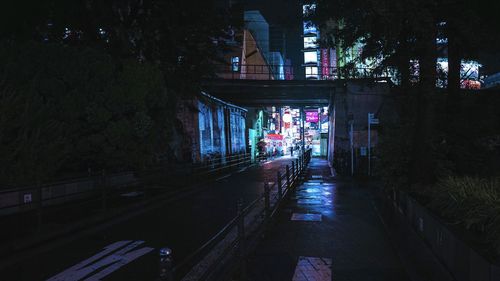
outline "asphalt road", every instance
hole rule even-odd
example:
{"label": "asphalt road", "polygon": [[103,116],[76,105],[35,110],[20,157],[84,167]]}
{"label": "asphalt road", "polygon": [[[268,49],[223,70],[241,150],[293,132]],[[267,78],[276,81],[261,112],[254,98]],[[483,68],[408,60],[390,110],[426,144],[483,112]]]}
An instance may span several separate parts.
{"label": "asphalt road", "polygon": [[275,181],[277,169],[283,171],[285,166],[291,163],[292,158],[286,157],[238,171],[227,177],[220,178],[202,191],[173,203],[166,203],[152,210],[140,214],[120,223],[110,225],[89,234],[77,235],[77,238],[68,237],[55,243],[46,245],[44,251],[37,251],[32,255],[27,254],[26,258],[0,271],[0,281],[25,281],[48,280],[52,281],[101,280],[155,280],[158,274],[158,250],[162,247],[170,247],[173,252],[174,263],[183,259],[198,248],[215,234],[236,215],[237,200],[242,199],[245,204],[257,198],[263,191],[263,182]]}

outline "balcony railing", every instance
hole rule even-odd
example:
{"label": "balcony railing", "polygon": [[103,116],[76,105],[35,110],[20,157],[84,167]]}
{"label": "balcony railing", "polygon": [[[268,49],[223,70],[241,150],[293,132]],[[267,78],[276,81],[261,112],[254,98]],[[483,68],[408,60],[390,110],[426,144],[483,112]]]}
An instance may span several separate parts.
{"label": "balcony railing", "polygon": [[251,65],[247,64],[243,65],[237,64],[219,64],[215,66],[215,73],[218,78],[226,79],[259,80],[292,80],[294,75],[293,74],[293,67],[289,66],[277,65]]}

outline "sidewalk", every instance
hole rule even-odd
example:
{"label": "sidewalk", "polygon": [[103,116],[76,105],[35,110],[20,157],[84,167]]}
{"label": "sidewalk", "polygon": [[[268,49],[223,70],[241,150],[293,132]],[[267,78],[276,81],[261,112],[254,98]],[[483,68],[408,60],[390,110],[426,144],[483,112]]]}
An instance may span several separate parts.
{"label": "sidewalk", "polygon": [[362,281],[366,280],[395,281],[409,280],[388,238],[372,202],[373,190],[361,184],[337,181],[332,178],[327,161],[322,159],[312,159],[303,184],[296,189],[282,209],[253,254],[249,257],[247,269],[248,279],[263,281],[269,280],[298,281],[309,280]]}

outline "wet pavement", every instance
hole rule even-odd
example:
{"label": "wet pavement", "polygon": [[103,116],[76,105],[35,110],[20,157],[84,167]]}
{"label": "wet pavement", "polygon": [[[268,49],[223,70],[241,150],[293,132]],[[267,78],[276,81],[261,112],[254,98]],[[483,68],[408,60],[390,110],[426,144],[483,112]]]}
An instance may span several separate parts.
{"label": "wet pavement", "polygon": [[276,160],[264,162],[259,165],[237,171],[229,176],[221,177],[212,183],[204,190],[181,200],[160,205],[130,218],[75,237],[67,237],[36,251],[11,265],[5,266],[7,260],[0,261],[0,281],[28,281],[48,280],[52,281],[99,280],[155,280],[158,276],[158,249],[162,247],[170,247],[173,251],[174,264],[181,261],[213,236],[236,215],[237,201],[241,198],[245,204],[252,201],[262,194],[264,182],[275,182],[277,170],[284,171],[285,166],[291,164],[292,158],[283,157]]}
{"label": "wet pavement", "polygon": [[293,192],[290,199],[285,204],[263,239],[249,259],[247,268],[248,280],[264,281],[268,280],[319,281],[327,280],[342,281],[362,281],[366,280],[381,281],[404,281],[409,279],[395,251],[392,247],[383,225],[374,207],[375,189],[365,184],[336,180],[331,176],[330,169],[326,160],[314,158],[310,164],[306,177],[306,181]]}

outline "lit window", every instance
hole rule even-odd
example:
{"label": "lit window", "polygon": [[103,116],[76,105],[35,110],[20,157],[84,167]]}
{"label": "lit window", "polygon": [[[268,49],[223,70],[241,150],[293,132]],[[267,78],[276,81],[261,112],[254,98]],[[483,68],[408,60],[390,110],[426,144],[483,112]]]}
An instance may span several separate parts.
{"label": "lit window", "polygon": [[304,20],[303,25],[304,34],[316,34],[317,32],[317,27],[310,21],[305,21]]}
{"label": "lit window", "polygon": [[316,8],[316,4],[305,4],[307,5],[303,5],[303,16],[307,17],[308,16],[312,14],[315,10]]}
{"label": "lit window", "polygon": [[306,78],[317,78],[318,76],[318,67],[314,66],[315,67],[305,67],[305,72]]}
{"label": "lit window", "polygon": [[316,38],[314,37],[305,37],[304,40],[304,47],[305,49],[312,48],[317,48],[318,46],[318,44],[316,42]]}
{"label": "lit window", "polygon": [[315,51],[311,51],[313,52],[304,52],[304,62],[305,64],[312,63],[317,63],[318,61],[317,52]]}
{"label": "lit window", "polygon": [[239,70],[239,57],[232,57],[231,61],[232,65],[232,71],[234,72],[238,72]]}

